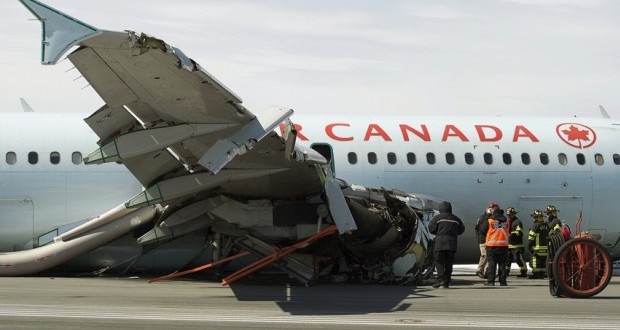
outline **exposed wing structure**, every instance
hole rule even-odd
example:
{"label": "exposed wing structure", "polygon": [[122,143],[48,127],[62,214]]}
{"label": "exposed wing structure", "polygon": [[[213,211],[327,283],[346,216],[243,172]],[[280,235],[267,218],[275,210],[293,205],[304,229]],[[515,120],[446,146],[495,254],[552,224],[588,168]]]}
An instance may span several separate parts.
{"label": "exposed wing structure", "polygon": [[[284,139],[273,133],[273,129],[292,114],[291,110],[280,108],[270,109],[256,116],[243,107],[240,99],[180,51],[158,39],[133,33],[104,32],[81,43],[79,48],[68,57],[107,104],[85,120],[100,137],[100,148],[86,158],[86,163],[97,163],[122,161],[147,189],[155,188],[162,194],[153,201],[161,204],[166,196],[182,197],[179,192],[161,189],[172,189],[171,181],[186,176],[183,185],[187,189],[187,181],[195,181],[195,189],[184,190],[183,195],[192,194],[207,189],[227,191],[228,184],[252,186],[265,182],[264,176],[302,177],[315,176],[314,162],[290,162],[284,155]],[[273,184],[276,180],[271,180],[266,187],[272,192],[265,197],[296,197],[309,191],[297,188],[294,192],[286,189],[290,184],[279,187]],[[308,190],[316,190],[321,184],[318,179],[308,186]],[[314,155],[313,160],[326,163],[319,155]]]}
{"label": "exposed wing structure", "polygon": [[[260,258],[276,251],[279,244],[309,237],[335,223],[340,235],[323,238],[334,242],[333,251],[321,252],[329,256],[332,265],[345,262],[340,257],[347,254],[349,276],[384,281],[398,278],[411,280],[417,275],[425,259],[428,234],[418,216],[424,207],[415,210],[414,204],[422,202],[413,196],[401,193],[350,186],[334,178],[327,160],[315,151],[297,144],[294,126],[289,119],[293,110],[277,107],[255,114],[244,107],[241,99],[181,51],[159,39],[130,31],[116,32],[100,30],[33,0],[20,0],[41,20],[44,27],[43,64],[54,64],[72,45],[78,48],[67,56],[106,104],[84,120],[99,137],[98,148],[85,159],[86,164],[122,162],[146,188],[124,204],[129,208],[159,204],[164,210],[152,229],[139,238],[141,244],[156,244],[178,238],[188,233],[206,229],[211,240],[225,240],[213,245],[226,247],[214,252],[215,257],[225,257],[233,249],[245,250]],[[316,280],[318,265],[301,263],[288,257],[279,266],[305,283]],[[385,267],[402,269],[379,278],[368,275]],[[283,124],[282,137],[273,130]]]}

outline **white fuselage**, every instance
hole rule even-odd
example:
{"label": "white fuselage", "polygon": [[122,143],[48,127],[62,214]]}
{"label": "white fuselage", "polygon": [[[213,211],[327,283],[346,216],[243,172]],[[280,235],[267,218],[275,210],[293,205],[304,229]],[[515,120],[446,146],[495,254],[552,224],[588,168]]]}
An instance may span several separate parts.
{"label": "white fuselage", "polygon": [[[82,120],[79,114],[53,113],[6,113],[0,115],[6,127],[0,132],[0,141],[2,156],[0,165],[0,251],[12,251],[32,248],[33,240],[35,246],[44,244],[37,242],[37,238],[51,230],[66,224],[95,217],[126,200],[140,190],[141,186],[123,166],[114,163],[100,166],[85,166],[78,158],[75,165],[72,160],[73,154],[78,152],[83,158],[96,147],[97,137]],[[51,153],[58,153],[60,157],[58,164],[51,164]],[[38,160],[35,164],[31,164],[30,153],[36,153]],[[10,165],[11,152],[15,154],[15,163]]]}
{"label": "white fuselage", "polygon": [[[601,241],[617,258],[620,254],[617,244],[620,234],[620,224],[614,220],[614,200],[619,192],[620,151],[616,146],[620,133],[620,127],[611,120],[602,118],[548,118],[458,117],[454,118],[432,117],[392,117],[388,116],[340,118],[335,116],[297,118],[295,122],[301,125],[300,132],[312,143],[326,142],[333,147],[336,175],[353,183],[399,189],[407,192],[432,195],[441,200],[451,201],[455,212],[466,224],[465,234],[460,237],[457,258],[461,261],[474,261],[478,254],[473,224],[490,202],[498,202],[502,208],[510,206],[516,207],[527,232],[532,224],[531,212],[535,209],[544,210],[546,205],[553,204],[560,210],[559,217],[573,229],[580,211],[584,212],[581,229],[602,236]],[[349,159],[351,153],[355,153],[358,162],[353,165]],[[541,155],[546,155],[548,163],[542,164]],[[372,164],[372,152],[376,155],[376,163]]]}
{"label": "white fuselage", "polygon": [[[464,220],[467,229],[459,241],[458,262],[472,262],[479,256],[474,231],[474,222],[489,202],[497,202],[502,207],[515,206],[527,230],[532,222],[529,215],[533,209],[543,209],[549,203],[560,209],[560,218],[573,228],[580,211],[584,211],[582,229],[602,236],[601,241],[616,258],[620,255],[617,244],[620,234],[620,222],[614,220],[614,200],[620,191],[617,173],[620,169],[620,150],[614,149],[620,133],[612,120],[600,118],[535,118],[470,117],[448,118],[437,117],[343,116],[295,116],[291,118],[299,126],[298,143],[311,144],[328,144],[332,147],[336,176],[352,183],[396,189],[433,196],[437,199],[452,202],[455,213]],[[94,217],[137,194],[143,188],[124,167],[118,164],[94,165],[73,164],[72,153],[79,152],[84,157],[96,148],[97,138],[77,114],[12,113],[0,115],[7,127],[0,134],[0,144],[4,159],[0,161],[0,251],[20,250],[43,244],[48,235],[40,239],[47,232],[66,224]],[[39,162],[30,165],[29,154],[37,152]],[[52,153],[60,154],[60,162],[52,165],[50,157]],[[10,163],[11,152],[15,153],[16,163]]]}

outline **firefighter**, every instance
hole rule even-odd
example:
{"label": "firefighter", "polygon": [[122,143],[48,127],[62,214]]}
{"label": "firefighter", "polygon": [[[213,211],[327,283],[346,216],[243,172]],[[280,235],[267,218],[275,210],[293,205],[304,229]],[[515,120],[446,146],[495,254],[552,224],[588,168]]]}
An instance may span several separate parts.
{"label": "firefighter", "polygon": [[559,210],[558,211],[554,205],[547,205],[546,209],[545,207],[545,212],[547,216],[547,220],[549,224],[551,231],[557,231],[561,229],[562,225],[562,221],[557,217]]}
{"label": "firefighter", "polygon": [[520,273],[517,277],[527,277],[527,269],[526,262],[524,258],[523,229],[523,225],[516,215],[519,212],[513,207],[508,207],[506,210],[506,215],[510,223],[509,250],[507,268],[508,266],[507,274],[509,274],[512,262],[515,261],[519,267]]}
{"label": "firefighter", "polygon": [[541,279],[545,277],[546,273],[546,262],[548,250],[548,237],[550,229],[549,223],[545,221],[545,220],[542,210],[534,210],[531,215],[535,221],[529,232],[528,239],[528,249],[531,255],[531,262],[532,274],[527,278],[534,279]]}
{"label": "firefighter", "polygon": [[483,285],[488,286],[494,286],[496,274],[496,267],[498,272],[498,279],[501,286],[506,286],[508,252],[510,227],[510,223],[503,214],[503,210],[497,208],[489,218],[486,223],[483,223],[480,230],[484,233],[486,238],[487,258],[488,265],[487,276],[487,282]]}

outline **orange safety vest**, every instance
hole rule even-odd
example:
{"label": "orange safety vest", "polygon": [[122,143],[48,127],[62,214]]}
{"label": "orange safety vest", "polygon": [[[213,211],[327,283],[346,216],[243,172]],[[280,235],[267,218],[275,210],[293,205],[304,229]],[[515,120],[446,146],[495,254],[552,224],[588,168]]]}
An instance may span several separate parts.
{"label": "orange safety vest", "polygon": [[510,242],[508,242],[510,227],[510,221],[508,220],[505,222],[500,222],[489,217],[488,222],[489,228],[486,237],[486,246],[495,247],[508,247]]}

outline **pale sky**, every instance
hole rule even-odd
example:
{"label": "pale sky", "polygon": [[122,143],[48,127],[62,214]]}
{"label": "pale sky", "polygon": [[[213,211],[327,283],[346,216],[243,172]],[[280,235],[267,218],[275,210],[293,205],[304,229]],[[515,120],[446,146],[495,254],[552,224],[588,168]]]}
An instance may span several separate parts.
{"label": "pale sky", "polygon": [[[49,0],[43,2],[100,29],[145,32],[179,48],[243,99],[246,107],[256,114],[273,105],[289,106],[299,114],[327,113],[393,115],[559,115],[600,116],[598,105],[602,104],[612,117],[620,118],[620,0],[439,0],[433,1],[309,0],[234,1],[179,0],[175,1],[155,0]],[[40,65],[41,26],[17,0],[3,0],[0,6],[3,18],[0,22],[0,54],[1,84],[0,111],[21,112],[19,98],[24,97],[37,112],[71,111],[89,114],[104,104],[67,60],[53,67]]]}

